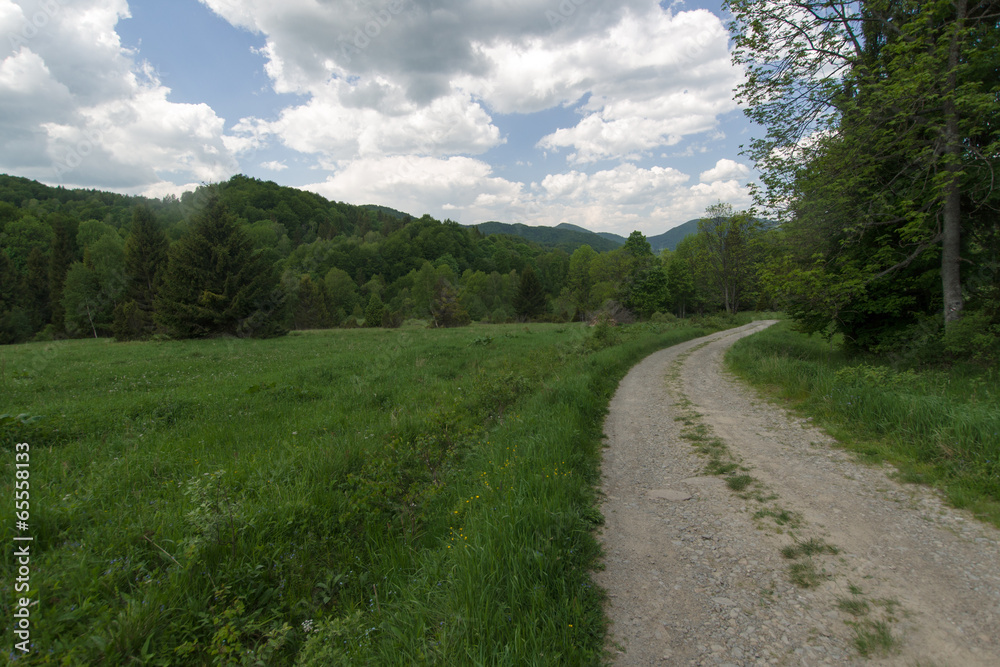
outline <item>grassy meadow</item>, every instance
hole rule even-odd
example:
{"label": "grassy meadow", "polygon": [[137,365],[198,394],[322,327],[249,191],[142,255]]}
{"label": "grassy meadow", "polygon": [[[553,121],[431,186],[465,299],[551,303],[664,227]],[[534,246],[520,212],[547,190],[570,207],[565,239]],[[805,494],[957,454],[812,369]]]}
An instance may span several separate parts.
{"label": "grassy meadow", "polygon": [[[278,339],[124,343],[93,339],[0,348],[0,414],[0,442],[3,460],[2,495],[13,513],[14,443],[30,444],[32,564],[32,651],[26,655],[5,649],[0,658],[22,664],[178,665],[485,664],[600,664],[606,635],[601,593],[589,577],[600,553],[592,529],[602,521],[596,506],[602,420],[617,383],[633,364],[654,350],[739,323],[715,318],[706,321],[589,328],[581,325],[482,325],[442,331],[417,328],[305,332]],[[0,563],[4,636],[10,638],[16,566],[9,556]],[[12,545],[13,518],[0,524],[0,541]]]}
{"label": "grassy meadow", "polygon": [[727,353],[727,365],[748,381],[812,417],[848,447],[872,462],[887,461],[897,466],[904,481],[930,484],[941,489],[953,505],[969,509],[982,519],[1000,527],[1000,375],[996,367],[968,364],[913,369],[886,357],[863,357],[848,355],[818,336],[807,336],[794,331],[790,322],[783,322],[755,335],[738,341]]}

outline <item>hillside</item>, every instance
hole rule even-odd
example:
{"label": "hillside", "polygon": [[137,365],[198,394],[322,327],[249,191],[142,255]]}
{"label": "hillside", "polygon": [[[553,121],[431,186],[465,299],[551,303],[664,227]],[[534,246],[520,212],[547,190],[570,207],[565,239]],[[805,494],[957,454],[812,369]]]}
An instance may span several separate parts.
{"label": "hillside", "polygon": [[662,234],[648,238],[654,253],[658,253],[665,249],[674,250],[679,242],[687,236],[698,232],[698,219],[693,219],[673,228]]}
{"label": "hillside", "polygon": [[[488,222],[475,225],[484,235],[503,234],[518,236],[546,246],[553,246],[570,252],[585,244],[599,252],[612,250],[623,245],[627,241],[625,237],[609,232],[596,232],[568,223],[561,223],[555,227],[533,226],[495,222]],[[674,250],[679,242],[687,235],[697,233],[697,219],[689,221],[662,234],[646,238],[651,244],[654,253],[659,253],[665,249]]]}
{"label": "hillside", "polygon": [[570,225],[561,225],[557,227],[536,226],[530,226],[518,223],[513,224],[490,221],[473,226],[486,236],[501,234],[515,236],[546,246],[558,248],[570,252],[583,245],[588,245],[596,251],[601,252],[613,250],[624,243],[624,238],[619,242],[605,238],[591,231]]}

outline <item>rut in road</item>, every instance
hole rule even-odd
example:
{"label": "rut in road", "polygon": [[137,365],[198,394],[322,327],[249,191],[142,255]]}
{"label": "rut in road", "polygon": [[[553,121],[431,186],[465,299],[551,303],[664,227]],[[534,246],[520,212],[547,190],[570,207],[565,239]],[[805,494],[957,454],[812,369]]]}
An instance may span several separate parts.
{"label": "rut in road", "polygon": [[[602,468],[605,524],[601,535],[606,567],[594,577],[609,594],[612,642],[609,649],[617,665],[898,665],[951,666],[1000,665],[1000,532],[944,505],[934,491],[890,479],[891,468],[862,465],[817,428],[760,399],[722,371],[722,354],[732,343],[774,323],[759,322],[659,351],[642,361],[621,381],[605,423],[606,446]],[[694,445],[717,440],[726,443],[723,463],[735,461],[744,468],[713,475],[705,471],[710,459],[697,453]],[[727,479],[747,475],[742,481],[740,493],[728,488]],[[814,585],[808,589],[791,582],[793,577]]]}

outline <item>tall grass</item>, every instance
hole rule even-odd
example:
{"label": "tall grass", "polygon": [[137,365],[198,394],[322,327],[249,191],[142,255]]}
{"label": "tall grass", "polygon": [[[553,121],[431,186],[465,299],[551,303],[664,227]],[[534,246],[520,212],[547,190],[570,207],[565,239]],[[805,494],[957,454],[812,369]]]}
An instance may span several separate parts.
{"label": "tall grass", "polygon": [[[596,507],[602,417],[618,381],[636,361],[654,350],[737,322],[722,319],[703,329],[683,323],[596,329],[572,325],[478,326],[454,330],[363,330],[311,332],[275,340],[217,340],[113,344],[102,340],[4,347],[0,413],[27,416],[3,421],[0,439],[4,470],[2,497],[13,498],[13,443],[31,444],[32,598],[32,653],[4,655],[22,664],[550,664],[600,663],[606,636],[601,594],[589,578],[599,552],[592,530],[601,519]],[[12,636],[13,560],[0,561],[0,602],[7,636]],[[0,540],[11,544],[12,521],[5,506]]]}
{"label": "tall grass", "polygon": [[886,358],[848,356],[829,342],[795,333],[787,322],[735,343],[727,355],[728,366],[752,383],[786,400],[824,425],[847,446],[874,461],[889,461],[900,468],[904,480],[932,484],[942,489],[955,506],[968,508],[983,518],[1000,526],[1000,380],[995,368],[960,366],[944,369],[898,369]]}

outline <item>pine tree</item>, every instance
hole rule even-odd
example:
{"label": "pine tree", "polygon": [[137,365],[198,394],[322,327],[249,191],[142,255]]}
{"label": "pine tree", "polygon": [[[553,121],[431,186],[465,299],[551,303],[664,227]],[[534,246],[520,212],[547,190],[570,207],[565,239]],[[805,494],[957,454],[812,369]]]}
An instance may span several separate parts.
{"label": "pine tree", "polygon": [[364,327],[379,327],[381,326],[384,309],[384,305],[377,293],[373,293],[370,298],[364,313]]}
{"label": "pine tree", "polygon": [[155,330],[153,315],[156,297],[161,285],[167,262],[169,243],[164,233],[158,227],[153,213],[148,207],[140,206],[133,210],[131,232],[125,244],[124,268],[127,282],[126,300],[116,307],[114,329],[116,338],[123,340],[141,339],[150,336]]}
{"label": "pine tree", "polygon": [[272,264],[262,255],[254,251],[247,235],[238,225],[234,217],[219,200],[217,194],[212,194],[200,216],[195,220],[191,232],[170,248],[164,282],[155,301],[155,321],[173,336],[184,338],[226,334],[244,337],[265,337],[285,333],[280,324],[284,306],[284,295],[278,288],[278,277]]}
{"label": "pine tree", "polygon": [[298,287],[298,298],[293,317],[294,329],[319,329],[332,327],[331,318],[327,309],[324,282],[314,282],[309,275],[303,275],[300,279]]}
{"label": "pine tree", "polygon": [[531,266],[525,268],[521,275],[518,291],[514,299],[514,306],[516,314],[523,319],[534,319],[544,313],[547,305],[543,286]]}

